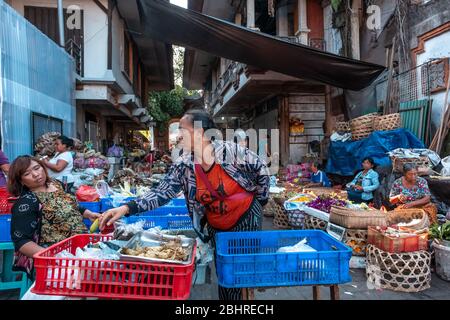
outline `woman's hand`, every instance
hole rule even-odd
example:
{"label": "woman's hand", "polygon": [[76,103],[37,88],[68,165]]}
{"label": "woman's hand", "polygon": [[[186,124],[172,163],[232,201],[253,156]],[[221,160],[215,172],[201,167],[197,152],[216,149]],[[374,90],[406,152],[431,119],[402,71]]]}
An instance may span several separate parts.
{"label": "woman's hand", "polygon": [[100,218],[101,214],[97,213],[95,213],[87,209],[86,209],[83,214],[83,218],[88,219],[92,222],[96,221],[95,220]]}
{"label": "woman's hand", "polygon": [[355,189],[359,191],[363,191],[364,190],[362,186],[356,185],[358,186],[354,186]]}
{"label": "woman's hand", "polygon": [[129,212],[129,208],[126,204],[122,206],[117,208],[111,209],[105,212],[101,215],[100,214],[99,221],[100,223],[99,228],[101,231],[107,226],[111,226],[114,222],[118,220]]}
{"label": "woman's hand", "polygon": [[408,199],[406,198],[408,197],[402,194],[399,196],[399,198],[400,202],[404,204],[406,204],[406,203]]}

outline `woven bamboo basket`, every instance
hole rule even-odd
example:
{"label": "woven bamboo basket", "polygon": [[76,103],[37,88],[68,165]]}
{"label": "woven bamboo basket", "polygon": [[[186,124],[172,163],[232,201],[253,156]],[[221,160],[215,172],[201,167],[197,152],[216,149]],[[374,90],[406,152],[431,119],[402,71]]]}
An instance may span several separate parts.
{"label": "woven bamboo basket", "polygon": [[417,166],[418,167],[428,167],[430,166],[430,162],[428,157],[410,158],[400,158],[393,156],[392,155],[391,160],[393,168],[393,171],[397,173],[403,173],[403,165],[408,163],[409,164],[413,164]]}
{"label": "woven bamboo basket", "polygon": [[367,245],[368,241],[368,230],[366,229],[356,230],[358,229],[347,229],[345,235],[345,244],[352,248],[352,254],[355,256],[365,256],[366,254]]}
{"label": "woven bamboo basket", "polygon": [[267,217],[274,217],[275,212],[276,208],[275,209],[276,204],[274,200],[271,198],[269,198],[269,200],[267,204],[263,209],[263,215]]}
{"label": "woven bamboo basket", "polygon": [[376,210],[356,210],[342,207],[332,206],[330,214],[330,222],[338,225],[348,229],[366,229],[370,226],[387,226],[387,220],[386,216],[382,211]]}
{"label": "woven bamboo basket", "polygon": [[304,227],[304,223],[306,214],[302,211],[298,210],[289,210],[288,212],[287,210],[288,223],[291,227],[299,229],[303,229]]}
{"label": "woven bamboo basket", "polygon": [[375,118],[373,127],[375,131],[386,131],[393,130],[397,129],[401,127],[401,118],[400,113],[393,113],[395,114],[390,114],[382,116],[376,117]]}
{"label": "woven bamboo basket", "polygon": [[336,122],[335,129],[336,131],[341,132],[350,132],[351,130],[350,123],[345,121],[343,122]]}
{"label": "woven bamboo basket", "polygon": [[427,228],[430,226],[430,223],[428,215],[424,210],[416,208],[412,208],[410,209],[397,209],[393,211],[389,211],[387,214],[387,221],[388,225],[392,225],[400,223],[408,223],[415,219],[420,219],[420,222],[412,225],[406,226],[411,229],[419,230]]}
{"label": "woven bamboo basket", "polygon": [[274,220],[273,221],[274,226],[278,229],[291,229],[291,227],[289,224],[289,220],[286,212],[283,206],[279,205],[275,200]]}
{"label": "woven bamboo basket", "polygon": [[327,222],[321,219],[308,215],[306,215],[305,218],[304,224],[304,228],[310,230],[321,230],[326,231],[327,226]]}
{"label": "woven bamboo basket", "polygon": [[431,270],[430,266],[431,260],[431,254],[426,251],[419,251],[403,253],[389,253],[369,244],[367,247],[367,254],[366,259],[367,263],[366,272],[368,284],[374,285],[375,288],[406,292],[419,292],[430,288],[431,278]]}
{"label": "woven bamboo basket", "polygon": [[351,131],[352,135],[352,140],[359,140],[363,139],[367,137],[373,132],[374,124],[374,120],[378,117],[378,113],[373,113],[371,114],[370,114],[353,119],[350,122]]}

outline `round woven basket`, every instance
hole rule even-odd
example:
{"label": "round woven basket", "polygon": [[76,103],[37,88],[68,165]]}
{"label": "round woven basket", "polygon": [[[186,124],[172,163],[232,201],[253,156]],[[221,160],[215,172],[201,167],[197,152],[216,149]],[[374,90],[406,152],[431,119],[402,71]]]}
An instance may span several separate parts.
{"label": "round woven basket", "polygon": [[390,114],[382,116],[376,117],[375,117],[373,125],[373,129],[376,131],[384,131],[393,130],[397,129],[401,127],[401,118],[400,113],[393,113],[395,114]]}
{"label": "round woven basket", "polygon": [[355,256],[364,256],[366,255],[368,236],[368,230],[366,229],[360,229],[362,230],[354,229],[347,229],[345,235],[345,244],[352,248],[352,254]]}
{"label": "round woven basket", "polygon": [[419,230],[430,227],[430,222],[429,218],[427,214],[424,210],[416,208],[411,208],[409,209],[397,209],[393,211],[389,211],[387,214],[387,221],[388,225],[392,225],[400,223],[408,223],[415,219],[421,220],[416,223],[406,226],[411,229]]}
{"label": "round woven basket", "polygon": [[267,217],[274,217],[275,212],[276,208],[275,209],[276,204],[272,198],[269,198],[269,200],[267,204],[263,209],[263,215]]}
{"label": "round woven basket", "polygon": [[372,245],[367,245],[367,255],[366,259],[367,263],[366,272],[368,284],[374,285],[377,288],[405,292],[419,292],[430,288],[431,276],[431,270],[430,266],[431,260],[431,254],[426,251],[421,251],[402,253],[391,253],[383,251]]}
{"label": "round woven basket", "polygon": [[349,122],[336,122],[335,129],[336,131],[341,132],[349,132],[351,131],[350,124]]}
{"label": "round woven basket", "polygon": [[276,229],[291,229],[291,227],[289,224],[289,220],[286,212],[283,206],[279,205],[275,200],[274,214],[274,218],[273,223]]}
{"label": "round woven basket", "polygon": [[315,230],[321,230],[325,231],[327,228],[327,222],[321,219],[314,217],[315,216],[306,215],[305,218],[304,225],[304,229]]}
{"label": "round woven basket", "polygon": [[350,122],[351,131],[353,140],[359,140],[363,139],[367,137],[373,132],[374,124],[374,120],[378,117],[378,113],[374,113],[370,114],[353,119]]}

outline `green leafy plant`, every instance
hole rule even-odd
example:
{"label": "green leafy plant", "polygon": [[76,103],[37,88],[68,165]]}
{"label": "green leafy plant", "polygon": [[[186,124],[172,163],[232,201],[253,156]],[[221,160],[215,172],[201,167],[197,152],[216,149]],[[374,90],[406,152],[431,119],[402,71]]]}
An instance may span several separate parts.
{"label": "green leafy plant", "polygon": [[334,11],[337,11],[342,1],[343,0],[331,0],[331,4]]}
{"label": "green leafy plant", "polygon": [[450,241],[450,221],[448,221],[442,225],[434,224],[430,227],[429,234],[430,238],[435,239],[442,241],[443,240]]}

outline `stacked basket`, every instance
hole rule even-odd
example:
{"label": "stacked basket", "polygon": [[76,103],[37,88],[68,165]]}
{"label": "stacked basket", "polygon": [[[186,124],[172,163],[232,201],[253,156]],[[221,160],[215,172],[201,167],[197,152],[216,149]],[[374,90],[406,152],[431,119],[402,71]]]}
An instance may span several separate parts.
{"label": "stacked basket", "polygon": [[393,113],[395,114],[390,114],[382,116],[375,117],[374,120],[374,131],[386,131],[393,130],[397,129],[401,127],[401,118],[400,113]]}
{"label": "stacked basket", "polygon": [[427,251],[428,247],[428,236],[427,229],[429,222],[426,214],[423,210],[417,209],[406,209],[402,210],[398,210],[388,213],[388,225],[392,225],[391,229],[400,222],[407,222],[422,216],[417,223],[411,224],[407,227],[397,227],[407,233],[405,236],[396,236],[388,234],[385,227],[369,227],[368,237],[367,264],[366,272],[369,283],[380,289],[386,289],[405,292],[418,292],[429,288],[431,280],[431,254]]}
{"label": "stacked basket", "polygon": [[378,113],[370,113],[372,114],[365,115],[351,120],[350,122],[350,126],[353,140],[360,140],[366,138],[373,132],[374,128],[374,121],[377,116],[378,118]]}

